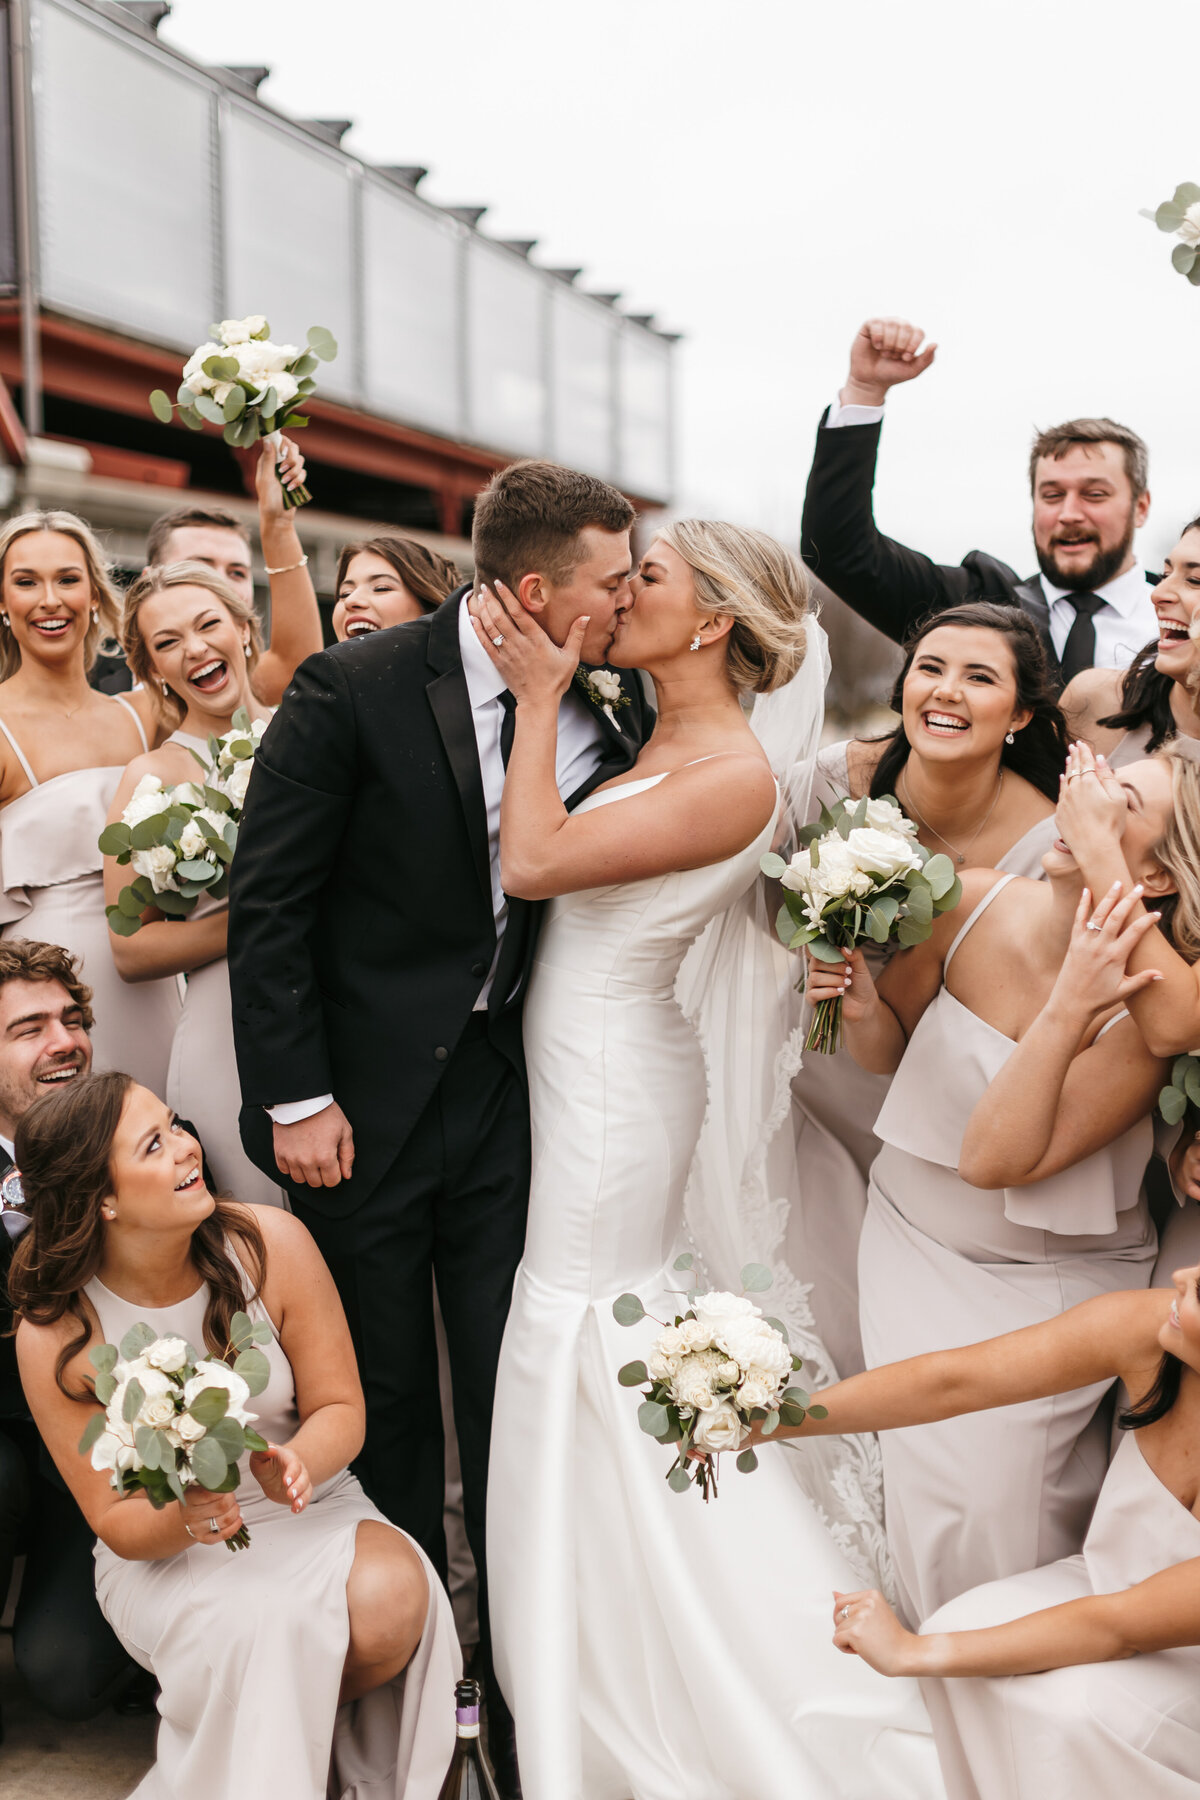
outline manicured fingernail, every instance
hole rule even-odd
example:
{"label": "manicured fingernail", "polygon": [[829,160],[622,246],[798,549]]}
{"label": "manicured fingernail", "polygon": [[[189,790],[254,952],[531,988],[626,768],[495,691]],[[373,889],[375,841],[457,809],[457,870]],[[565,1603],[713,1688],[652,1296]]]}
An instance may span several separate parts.
{"label": "manicured fingernail", "polygon": [[[1132,891],[1134,896],[1140,896],[1144,891],[1144,885],[1139,883],[1135,885]],[[1121,886],[1118,882],[1117,887]]]}

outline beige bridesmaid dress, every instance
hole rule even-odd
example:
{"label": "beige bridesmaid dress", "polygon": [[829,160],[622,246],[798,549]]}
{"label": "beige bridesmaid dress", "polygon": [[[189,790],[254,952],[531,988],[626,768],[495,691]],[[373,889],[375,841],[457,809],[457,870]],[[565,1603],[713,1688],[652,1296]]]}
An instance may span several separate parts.
{"label": "beige bridesmaid dress", "polygon": [[[95,1020],[92,1037],[96,1070],[120,1069],[161,1097],[165,1094],[172,1041],[180,1010],[179,983],[174,977],[128,984],[116,973],[105,909],[102,856],[97,843],[124,771],[124,765],[74,770],[40,783],[12,731],[0,720],[0,725],[31,786],[0,811],[0,937],[43,941],[62,946],[80,959],[82,978],[92,989]],[[146,736],[135,708],[126,705],[144,745]]]}
{"label": "beige bridesmaid dress", "polygon": [[[165,1098],[172,1109],[195,1126],[219,1189],[247,1204],[286,1206],[286,1190],[266,1176],[244,1153],[239,1130],[241,1095],[235,1054],[227,957],[222,956],[190,972],[184,979],[184,1000],[173,1033]],[[176,731],[169,740],[206,754],[206,740]],[[192,917],[227,906],[227,901],[211,902],[201,898]]]}
{"label": "beige bridesmaid dress", "polygon": [[[822,1207],[793,1208],[786,1248],[787,1262],[813,1284],[809,1298],[819,1332],[842,1378],[862,1371],[864,1364],[858,1317],[857,1261],[859,1240],[866,1211],[869,1172],[881,1146],[873,1128],[893,1077],[860,1069],[845,1046],[833,1057],[809,1052],[793,1084],[793,1115],[799,1164],[804,1171],[806,1191],[824,1196]],[[850,793],[847,761],[849,740],[825,747],[818,755],[810,815],[815,821],[823,804],[830,806]],[[1024,833],[999,862],[999,870],[1038,879],[1042,877],[1041,858],[1056,838],[1053,814]],[[866,946],[863,953],[876,979],[897,947]]]}
{"label": "beige bridesmaid dress", "polygon": [[[1141,1184],[1153,1137],[1149,1117],[1074,1167],[1029,1187],[992,1191],[971,1187],[956,1174],[963,1134],[975,1105],[1014,1049],[1014,1042],[974,1014],[943,986],[915,1027],[876,1125],[882,1147],[873,1167],[859,1257],[860,1320],[868,1367],[976,1342],[1049,1319],[1096,1293],[1147,1286],[1158,1245]],[[886,1521],[904,1613],[914,1622],[966,1589],[1078,1552],[1108,1465],[1107,1382],[1072,1393],[882,1434]],[[945,962],[947,972],[959,943],[1011,878],[995,884],[959,930]]]}
{"label": "beige bridesmaid dress", "polygon": [[[950,1800],[1189,1800],[1200,1794],[1200,1647],[1190,1646],[1122,1659],[1009,1677],[921,1681],[930,1714]],[[1092,1595],[1119,1592],[1179,1563],[1200,1557],[1200,1524],[1146,1464],[1136,1432],[1124,1434],[1101,1490],[1081,1554],[974,1589],[941,1608],[922,1628],[928,1632],[977,1630]]]}
{"label": "beige bridesmaid dress", "polygon": [[[408,1669],[394,1681],[339,1709],[338,1696],[350,1636],[346,1589],[360,1522],[372,1521],[395,1529],[369,1501],[353,1474],[343,1471],[314,1489],[310,1505],[298,1515],[268,1499],[248,1472],[236,1493],[252,1542],[240,1553],[200,1543],[163,1561],[124,1561],[99,1540],[95,1546],[96,1590],[101,1609],[131,1656],[159,1680],[157,1760],[135,1791],[136,1800],[230,1800],[271,1795],[296,1800],[436,1800],[454,1748],[454,1685],[462,1669],[450,1602],[426,1554],[408,1538],[425,1571],[430,1598],[423,1636]],[[85,1287],[108,1341],[117,1343],[136,1322],[202,1346],[206,1287],[173,1308],[155,1309],[129,1304],[94,1279]],[[262,1305],[252,1301],[247,1311],[271,1325],[269,1384],[250,1404],[260,1432],[272,1442],[287,1442],[299,1427],[291,1367]]]}

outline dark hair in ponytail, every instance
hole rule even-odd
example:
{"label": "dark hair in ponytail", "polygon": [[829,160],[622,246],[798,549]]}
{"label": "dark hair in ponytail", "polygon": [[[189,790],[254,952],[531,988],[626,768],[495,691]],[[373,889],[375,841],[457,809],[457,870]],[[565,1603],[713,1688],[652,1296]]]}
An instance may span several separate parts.
{"label": "dark hair in ponytail", "polygon": [[[1051,685],[1045,650],[1034,623],[1018,606],[983,601],[964,603],[924,618],[904,643],[905,660],[891,696],[891,706],[902,712],[903,686],[922,643],[932,630],[942,627],[990,630],[1005,638],[1015,669],[1017,706],[1032,713],[1028,724],[1015,734],[1014,743],[1001,745],[1000,763],[1025,779],[1052,801],[1056,800],[1070,742],[1066,724]],[[901,721],[882,741],[886,745],[874,772],[869,791],[872,798],[895,793],[896,783],[912,750]]]}
{"label": "dark hair in ponytail", "polygon": [[[1130,731],[1148,726],[1151,730],[1144,754],[1152,754],[1177,735],[1177,727],[1171,707],[1173,678],[1156,669],[1157,637],[1139,651],[1122,678],[1120,706],[1116,712],[1097,721],[1100,726],[1109,729]],[[1200,528],[1200,516],[1189,521],[1181,530],[1180,537]]]}
{"label": "dark hair in ponytail", "polygon": [[1136,1405],[1123,1410],[1118,1416],[1117,1423],[1121,1430],[1135,1430],[1155,1423],[1167,1414],[1175,1405],[1181,1388],[1182,1368],[1181,1360],[1168,1351],[1163,1353],[1154,1384]]}

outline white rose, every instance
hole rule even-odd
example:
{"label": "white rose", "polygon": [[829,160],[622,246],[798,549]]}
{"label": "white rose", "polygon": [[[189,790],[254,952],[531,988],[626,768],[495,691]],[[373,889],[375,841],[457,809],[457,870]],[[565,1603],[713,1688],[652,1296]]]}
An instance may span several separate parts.
{"label": "white rose", "polygon": [[648,1364],[648,1373],[653,1380],[666,1383],[672,1382],[681,1365],[681,1358],[677,1356],[667,1356],[658,1351],[651,1353]]}
{"label": "white rose", "polygon": [[889,831],[898,831],[910,836],[916,836],[917,824],[905,815],[896,803],[887,799],[869,799],[865,811],[865,825],[876,830]]}
{"label": "white rose", "polygon": [[155,893],[166,891],[177,891],[177,884],[174,879],[176,860],[174,851],[167,845],[155,845],[146,850],[134,851],[131,858],[132,866],[136,874],[143,876],[150,881]]}
{"label": "white rose", "polygon": [[922,860],[909,840],[901,835],[868,827],[863,827],[851,831],[846,843],[847,853],[858,869],[889,881],[922,866]]}
{"label": "white rose", "polygon": [[200,1393],[210,1387],[224,1387],[229,1392],[229,1402],[226,1415],[242,1424],[257,1415],[246,1413],[245,1404],[250,1397],[250,1390],[245,1380],[225,1363],[206,1359],[197,1363],[195,1375],[184,1386],[184,1404],[187,1409]]}
{"label": "white rose", "polygon": [[769,1381],[760,1373],[752,1371],[743,1382],[737,1393],[737,1404],[745,1413],[760,1408],[770,1410],[776,1397],[777,1384]]}
{"label": "white rose", "polygon": [[183,1339],[176,1337],[167,1337],[158,1340],[143,1353],[145,1362],[149,1368],[168,1373],[178,1372],[188,1360],[188,1346]]}
{"label": "white rose", "polygon": [[250,328],[251,320],[247,319],[229,319],[221,321],[218,329],[219,335],[226,346],[235,346],[247,342],[252,334]]}
{"label": "white rose", "polygon": [[[860,859],[854,855],[850,842],[844,840],[836,832],[819,841],[819,860],[813,874],[813,885],[828,897],[861,896],[870,890],[872,883],[870,877],[864,873]],[[851,838],[862,833],[851,833]]]}
{"label": "white rose", "polygon": [[123,1447],[120,1439],[112,1432],[106,1431],[99,1435],[92,1446],[91,1457],[91,1465],[94,1470],[111,1472],[116,1471],[118,1454]]}
{"label": "white rose", "polygon": [[192,782],[185,782],[176,785],[172,790],[172,797],[180,803],[202,808],[204,801],[203,791],[198,785]]}
{"label": "white rose", "polygon": [[727,1401],[722,1401],[719,1405],[705,1411],[697,1423],[691,1440],[696,1449],[713,1454],[723,1451],[738,1449],[748,1434],[748,1428],[743,1423],[733,1405]]}
{"label": "white rose", "polygon": [[1190,247],[1200,247],[1200,202],[1194,202],[1186,209],[1176,234],[1182,242]]}
{"label": "white rose", "polygon": [[166,800],[164,784],[154,775],[146,775],[137,784],[122,814],[122,819],[127,825],[132,826],[165,810]]}
{"label": "white rose", "polygon": [[299,357],[300,353],[296,346],[277,345],[268,340],[243,343],[232,347],[232,354],[236,357],[241,375],[263,388],[272,384],[275,376],[284,372],[288,364]]}
{"label": "white rose", "polygon": [[178,1417],[172,1436],[177,1436],[180,1442],[184,1444],[189,1444],[197,1441],[204,1436],[207,1428],[201,1424],[188,1413],[184,1413]]}
{"label": "white rose", "polygon": [[620,678],[614,671],[604,669],[596,671],[590,676],[590,684],[599,698],[609,704],[613,704],[622,698]]}
{"label": "white rose", "polygon": [[148,1397],[138,1413],[134,1425],[161,1429],[174,1422],[176,1412],[173,1395],[169,1392]]}
{"label": "white rose", "polygon": [[755,1372],[778,1379],[791,1369],[791,1352],[777,1332],[762,1319],[745,1321],[731,1321],[721,1334],[722,1345],[729,1356],[736,1360],[744,1374]]}
{"label": "white rose", "polygon": [[656,1351],[667,1357],[677,1357],[683,1353],[686,1348],[682,1333],[679,1328],[672,1326],[667,1326],[663,1330],[656,1342]]}
{"label": "white rose", "polygon": [[188,821],[181,832],[178,841],[180,853],[184,859],[191,860],[205,855],[208,851],[208,842],[195,819]]}
{"label": "white rose", "polygon": [[697,1352],[707,1350],[711,1342],[711,1331],[698,1317],[694,1319],[685,1319],[679,1328],[682,1345],[687,1352]]}
{"label": "white rose", "polygon": [[240,810],[243,807],[253,766],[252,759],[246,759],[239,762],[221,781],[221,787],[234,806]]}
{"label": "white rose", "polygon": [[193,393],[198,394],[211,390],[214,385],[213,379],[204,372],[202,366],[205,361],[214,356],[223,355],[224,346],[211,340],[198,347],[183,369],[183,382]]}
{"label": "white rose", "polygon": [[697,1295],[693,1308],[697,1323],[703,1326],[710,1338],[722,1333],[726,1323],[735,1319],[761,1318],[761,1311],[749,1298],[722,1291],[714,1291]]}
{"label": "white rose", "polygon": [[299,383],[293,375],[285,370],[272,376],[272,385],[275,389],[280,408],[284,408],[297,398],[299,391]]}
{"label": "white rose", "polygon": [[217,405],[223,407],[230,394],[238,384],[233,381],[219,381],[214,384],[212,391],[212,398]]}
{"label": "white rose", "polygon": [[741,1377],[741,1369],[736,1361],[727,1358],[718,1364],[716,1371],[716,1378],[719,1384],[727,1387],[736,1385]]}
{"label": "white rose", "polygon": [[812,877],[811,855],[808,848],[803,848],[792,855],[787,867],[780,878],[781,884],[784,888],[797,893],[805,893],[811,885]]}
{"label": "white rose", "polygon": [[673,1396],[678,1404],[702,1411],[708,1411],[717,1404],[709,1379],[710,1371],[695,1364],[689,1359],[682,1367],[674,1379],[672,1386]]}

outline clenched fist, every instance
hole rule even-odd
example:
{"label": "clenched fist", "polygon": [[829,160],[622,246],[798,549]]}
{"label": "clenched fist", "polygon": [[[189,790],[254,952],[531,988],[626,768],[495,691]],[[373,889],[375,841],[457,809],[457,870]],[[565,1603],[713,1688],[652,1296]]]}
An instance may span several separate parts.
{"label": "clenched fist", "polygon": [[864,322],[851,346],[849,377],[840,394],[841,404],[882,405],[891,386],[914,379],[929,367],[936,354],[936,343],[921,348],[925,334],[922,328],[903,320],[874,318]]}

